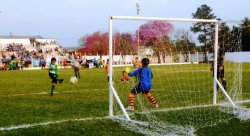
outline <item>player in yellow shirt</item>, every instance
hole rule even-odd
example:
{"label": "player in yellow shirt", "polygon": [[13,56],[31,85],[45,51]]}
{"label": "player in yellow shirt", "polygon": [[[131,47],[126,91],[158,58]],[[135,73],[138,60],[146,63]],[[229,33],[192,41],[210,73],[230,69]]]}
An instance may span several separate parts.
{"label": "player in yellow shirt", "polygon": [[[134,70],[136,70],[136,69],[141,67],[141,61],[137,58],[139,57],[136,57],[134,63]],[[139,81],[138,80],[138,76],[135,76],[135,82]]]}
{"label": "player in yellow shirt", "polygon": [[141,67],[141,63],[138,59],[138,57],[136,57],[134,63],[134,67],[135,69]]}

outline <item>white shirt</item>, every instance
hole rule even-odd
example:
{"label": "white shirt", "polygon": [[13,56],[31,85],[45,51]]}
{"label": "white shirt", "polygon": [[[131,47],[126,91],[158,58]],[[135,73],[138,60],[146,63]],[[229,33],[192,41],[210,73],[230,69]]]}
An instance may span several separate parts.
{"label": "white shirt", "polygon": [[76,67],[80,67],[80,65],[79,61],[75,60],[74,61],[74,66]]}

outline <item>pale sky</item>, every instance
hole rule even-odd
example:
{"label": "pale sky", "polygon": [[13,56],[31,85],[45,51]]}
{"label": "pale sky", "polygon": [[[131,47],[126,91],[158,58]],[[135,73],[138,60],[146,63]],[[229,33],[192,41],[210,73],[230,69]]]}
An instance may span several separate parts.
{"label": "pale sky", "polygon": [[212,8],[216,16],[224,20],[236,20],[240,21],[245,17],[250,17],[250,0],[0,0],[0,35],[8,35],[12,32],[12,35],[35,36],[39,35],[45,38],[55,38],[62,46],[68,47],[77,46],[80,37],[86,34],[90,34],[97,31],[108,31],[108,16],[137,16],[136,11],[136,3],[139,1],[141,8],[139,16],[148,17],[184,18],[192,18],[192,15],[201,4],[206,4]]}

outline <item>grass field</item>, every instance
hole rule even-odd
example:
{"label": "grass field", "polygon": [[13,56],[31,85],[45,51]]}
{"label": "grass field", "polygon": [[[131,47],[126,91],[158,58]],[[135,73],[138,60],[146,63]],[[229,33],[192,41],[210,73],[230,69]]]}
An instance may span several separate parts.
{"label": "grass field", "polygon": [[[59,76],[65,79],[64,83],[56,87],[56,94],[50,97],[50,81],[46,70],[22,71],[0,71],[0,135],[63,135],[67,136],[72,135],[142,135],[123,128],[119,123],[108,118],[108,84],[103,68],[97,69],[81,69],[81,78],[76,85],[71,85],[68,80],[73,74],[73,69],[59,69]],[[211,93],[212,83],[206,81],[211,79],[211,73],[207,68],[211,65],[203,64],[198,65],[176,66],[151,66],[152,70],[156,76],[153,81],[154,83],[154,90],[158,93],[154,96],[159,100],[159,104],[162,107],[174,108],[180,106],[190,106],[187,104],[208,104],[212,102],[212,97]],[[233,117],[228,123],[219,123],[214,126],[201,128],[196,131],[197,135],[250,135],[250,121],[241,121]],[[250,63],[243,63],[242,82],[243,100],[250,100]],[[133,80],[128,84],[120,83],[118,79],[123,68],[116,68],[115,81],[115,86],[119,94],[124,97],[120,98],[125,104],[127,100],[126,94],[134,85]],[[180,86],[175,84],[179,84],[187,90],[194,90],[194,93],[190,92],[171,92],[171,90],[179,90]],[[163,90],[168,90],[172,93],[163,96]],[[176,105],[176,100],[183,100],[184,96],[191,99],[184,99],[187,101],[181,101]],[[188,72],[194,69],[201,72],[196,73]],[[176,72],[178,68],[182,68],[184,72]],[[20,127],[20,129],[6,130],[15,127]],[[167,77],[160,74],[164,71]],[[190,85],[197,82],[196,87]],[[219,101],[223,96],[219,93]],[[250,107],[250,103],[245,103],[246,106]],[[179,119],[185,122],[185,118]],[[228,80],[230,85],[231,76]],[[168,98],[168,102],[163,101]],[[199,82],[204,83],[199,85]]]}

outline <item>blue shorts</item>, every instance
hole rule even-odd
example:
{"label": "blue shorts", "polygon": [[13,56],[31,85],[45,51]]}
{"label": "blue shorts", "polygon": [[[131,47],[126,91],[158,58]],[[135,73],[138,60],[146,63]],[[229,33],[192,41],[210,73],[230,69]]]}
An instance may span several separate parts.
{"label": "blue shorts", "polygon": [[131,93],[134,93],[136,95],[141,92],[144,94],[150,93],[148,92],[151,90],[147,90],[143,89],[138,85],[139,86],[135,86],[131,91]]}

